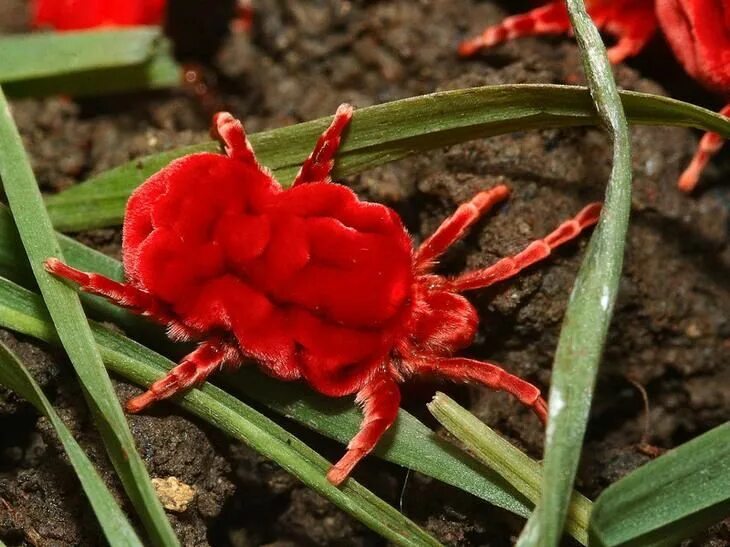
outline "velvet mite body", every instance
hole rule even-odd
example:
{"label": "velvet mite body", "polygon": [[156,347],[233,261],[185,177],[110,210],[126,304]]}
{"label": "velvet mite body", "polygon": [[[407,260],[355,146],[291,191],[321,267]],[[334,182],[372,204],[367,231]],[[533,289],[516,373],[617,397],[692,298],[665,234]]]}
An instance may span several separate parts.
{"label": "velvet mite body", "polygon": [[336,152],[354,111],[349,105],[342,105],[289,188],[284,190],[267,169],[258,163],[241,123],[225,112],[214,116],[214,131],[224,147],[224,154],[204,153],[181,157],[148,179],[128,199],[123,229],[123,260],[126,284],[75,269],[53,258],[45,263],[49,272],[78,284],[82,290],[99,295],[166,325],[172,339],[197,341],[199,346],[146,392],[126,403],[132,413],[202,382],[215,370],[253,360],[267,374],[284,381],[303,380],[328,397],[355,394],[365,416],[359,432],[349,443],[346,454],[329,470],[328,479],[339,485],[396,419],[400,401],[399,384],[416,375],[475,383],[512,394],[545,421],[546,405],[538,388],[493,364],[453,355],[473,342],[478,323],[478,312],[460,292],[483,288],[507,279],[549,256],[553,248],[568,242],[599,219],[600,204],[592,203],[544,238],[486,268],[451,277],[440,276],[433,271],[440,255],[496,204],[508,197],[509,189],[502,184],[482,192],[463,205],[416,248],[397,213],[384,205],[362,201],[348,188],[329,179]]}

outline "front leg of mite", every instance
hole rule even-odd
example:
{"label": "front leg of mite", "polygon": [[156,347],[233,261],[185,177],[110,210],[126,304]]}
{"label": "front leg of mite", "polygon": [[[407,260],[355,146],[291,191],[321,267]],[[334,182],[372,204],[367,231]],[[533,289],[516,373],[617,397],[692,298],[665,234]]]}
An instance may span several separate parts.
{"label": "front leg of mite", "polygon": [[[718,152],[724,143],[724,139],[720,134],[712,132],[707,132],[703,136],[693,157],[689,165],[682,174],[678,182],[679,189],[685,192],[689,192],[693,191],[699,181],[702,172],[712,156]],[[730,118],[730,103],[719,112],[725,116]]]}
{"label": "front leg of mite", "polygon": [[134,312],[148,317],[164,325],[178,324],[176,318],[164,304],[148,293],[129,284],[116,281],[100,274],[81,271],[66,264],[55,258],[50,258],[43,264],[47,271],[57,277],[65,279],[77,284],[82,291],[95,295],[104,297],[118,305],[129,309]]}
{"label": "front leg of mite", "polygon": [[650,0],[637,0],[631,3],[624,2],[625,5],[608,4],[603,8],[596,7],[591,15],[599,28],[605,28],[607,32],[616,36],[617,40],[613,46],[607,49],[608,60],[613,64],[617,64],[641,52],[656,32],[657,22],[654,10],[654,2]]}
{"label": "front leg of mite", "polygon": [[334,166],[334,158],[340,145],[342,135],[350,122],[353,114],[353,107],[348,104],[340,104],[330,125],[319,138],[312,152],[302,165],[292,185],[293,187],[300,184],[325,181],[329,182],[331,172]]}
{"label": "front leg of mite", "polygon": [[328,471],[327,478],[331,483],[338,485],[346,479],[357,464],[361,460],[374,448],[381,437],[396,419],[400,404],[400,391],[396,382],[387,372],[383,371],[372,377],[358,393],[355,401],[362,406],[364,418],[359,431],[352,439],[348,445],[346,454]]}
{"label": "front leg of mite", "polygon": [[464,57],[471,56],[483,48],[488,48],[516,38],[533,36],[568,33],[571,27],[567,9],[563,0],[555,0],[545,5],[521,14],[508,17],[499,23],[488,27],[478,36],[462,42],[459,47],[459,54]]}
{"label": "front leg of mite", "polygon": [[453,215],[447,218],[428,239],[423,242],[416,252],[414,258],[416,269],[421,272],[427,272],[432,269],[437,259],[452,245],[463,237],[468,229],[487,212],[492,209],[495,205],[509,196],[509,188],[505,185],[499,185],[488,190],[480,192],[468,202],[459,206]]}
{"label": "front leg of mite", "polygon": [[213,121],[211,129],[211,135],[222,143],[224,147],[226,154],[231,158],[246,164],[264,173],[267,173],[267,169],[260,165],[241,121],[235,118],[229,112],[219,112],[213,116]]}

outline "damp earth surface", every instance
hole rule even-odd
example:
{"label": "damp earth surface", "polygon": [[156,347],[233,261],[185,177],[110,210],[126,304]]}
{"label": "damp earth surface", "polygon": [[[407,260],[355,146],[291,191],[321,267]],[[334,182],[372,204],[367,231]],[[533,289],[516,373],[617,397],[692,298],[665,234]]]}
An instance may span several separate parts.
{"label": "damp earth surface", "polygon": [[[730,419],[730,256],[728,229],[730,154],[722,153],[705,174],[700,192],[688,198],[673,186],[697,141],[697,132],[678,128],[636,127],[632,129],[634,183],[633,208],[620,291],[598,384],[576,487],[591,498],[649,459],[645,443],[662,450],[674,447]],[[171,25],[182,56],[204,58],[216,78],[219,100],[254,132],[329,115],[345,100],[359,107],[435,91],[490,84],[581,81],[578,50],[570,39],[521,39],[464,61],[455,57],[457,41],[508,14],[509,2],[458,0],[341,1],[291,2],[282,0],[255,3],[255,22],[251,33],[225,36],[211,32],[197,40],[196,30],[179,21]],[[385,203],[400,212],[416,241],[431,233],[448,214],[478,191],[504,182],[512,188],[512,198],[482,221],[443,259],[445,273],[480,267],[513,253],[602,195],[610,170],[611,148],[605,134],[593,127],[520,132],[467,143],[389,164],[344,180],[364,198]],[[185,546],[382,545],[386,542],[269,461],[166,402],[128,420],[151,476],[190,487],[195,493],[182,510],[168,511],[176,532]],[[43,192],[53,193],[139,156],[207,140],[210,112],[194,96],[177,90],[81,100],[54,98],[12,101],[12,108]],[[103,546],[104,539],[50,424],[14,394],[0,387],[0,539],[10,546]],[[477,341],[465,354],[503,363],[506,368],[546,389],[563,314],[587,239],[583,237],[509,283],[469,295],[482,316]],[[523,520],[444,484],[369,457],[354,475],[449,546],[511,546]],[[80,396],[72,368],[61,351],[1,330],[0,338],[21,357],[121,501],[124,497]],[[404,407],[435,428],[424,407],[437,387],[445,390],[532,457],[540,458],[544,435],[534,415],[507,396],[482,389],[418,383],[404,388]],[[643,57],[614,69],[620,87],[698,101],[711,108],[719,106],[675,70],[652,72],[652,56],[667,60],[667,48],[658,37]],[[119,259],[121,235],[117,228],[73,234],[86,244]],[[26,2],[6,0],[0,10],[0,31],[7,33],[27,30]],[[332,461],[343,447],[272,415]],[[720,546],[730,543],[729,519],[702,533],[691,545]],[[121,401],[139,393],[140,389],[115,378],[114,384]],[[202,14],[200,29],[221,28],[216,13]]]}

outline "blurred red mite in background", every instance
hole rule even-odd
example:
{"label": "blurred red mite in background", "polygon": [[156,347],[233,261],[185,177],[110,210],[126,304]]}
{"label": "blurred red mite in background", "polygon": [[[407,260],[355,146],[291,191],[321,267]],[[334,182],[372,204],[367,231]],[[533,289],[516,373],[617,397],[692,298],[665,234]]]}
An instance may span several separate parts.
{"label": "blurred red mite in background", "polygon": [[113,27],[143,25],[158,25],[163,23],[165,12],[166,0],[36,0],[32,7],[32,23],[34,27],[39,28],[49,27],[61,31],[80,30],[101,27]]}
{"label": "blurred red mite in background", "polygon": [[[103,27],[117,27],[141,25],[160,25],[164,23],[167,0],[35,0],[32,4],[32,24],[34,28],[51,28],[60,31],[82,30]],[[249,0],[239,0],[236,4],[236,18],[233,23],[234,30],[249,30],[252,23],[253,11]]]}
{"label": "blurred red mite in background", "polygon": [[[730,100],[730,0],[586,0],[586,9],[598,28],[616,37],[617,43],[607,51],[610,61],[614,64],[639,53],[649,41],[659,25],[678,60],[689,74],[705,87]],[[523,14],[508,17],[498,24],[487,28],[478,36],[463,42],[458,48],[461,56],[470,56],[482,49],[516,38],[527,36],[571,33],[571,27],[565,1],[555,0]],[[715,133],[707,133],[703,137],[689,166],[681,176],[678,185],[681,190],[688,192],[695,188],[704,167],[712,155],[722,147],[722,137]],[[720,111],[726,116],[730,115],[730,103]]]}
{"label": "blurred red mite in background", "polygon": [[[730,101],[730,0],[656,0],[656,13],[667,40],[677,58],[690,75],[709,89]],[[680,178],[679,187],[685,191],[691,191],[696,185],[703,169],[713,154],[719,150],[724,142],[718,133],[706,133],[701,140],[697,151],[690,164]],[[730,102],[720,112],[726,116],[730,116]]]}

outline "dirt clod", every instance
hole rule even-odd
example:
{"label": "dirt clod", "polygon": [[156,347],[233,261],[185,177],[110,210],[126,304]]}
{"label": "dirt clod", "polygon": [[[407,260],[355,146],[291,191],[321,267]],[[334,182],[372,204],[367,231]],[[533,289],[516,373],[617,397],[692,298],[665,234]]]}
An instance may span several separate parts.
{"label": "dirt clod", "polygon": [[178,513],[185,512],[195,496],[195,488],[182,482],[175,477],[168,477],[166,478],[152,478],[151,482],[163,506],[166,510]]}

